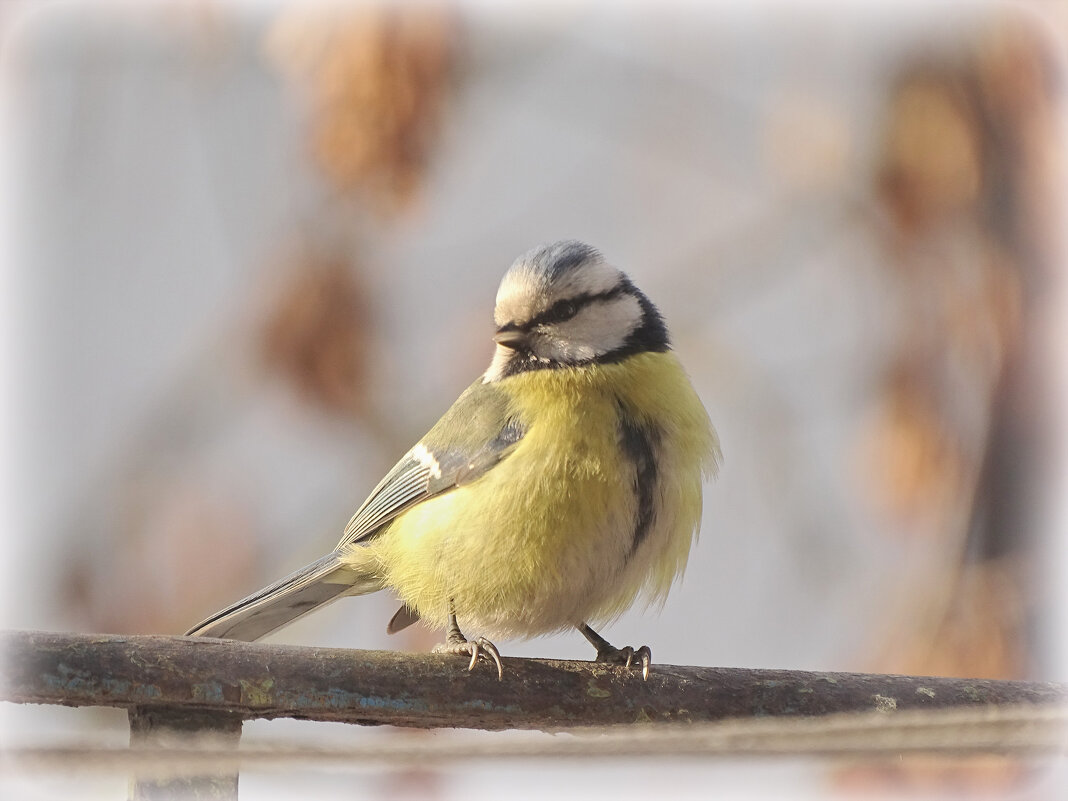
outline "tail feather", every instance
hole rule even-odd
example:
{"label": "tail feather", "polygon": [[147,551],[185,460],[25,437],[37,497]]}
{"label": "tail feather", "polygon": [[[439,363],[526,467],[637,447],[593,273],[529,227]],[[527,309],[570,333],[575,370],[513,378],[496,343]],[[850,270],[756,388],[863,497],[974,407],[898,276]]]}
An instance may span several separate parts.
{"label": "tail feather", "polygon": [[334,552],[298,570],[286,577],[219,611],[188,631],[186,636],[204,636],[249,641],[254,641],[284,626],[316,608],[333,601],[345,595],[363,594],[381,589],[380,581],[370,577],[362,577],[349,566],[342,563]]}

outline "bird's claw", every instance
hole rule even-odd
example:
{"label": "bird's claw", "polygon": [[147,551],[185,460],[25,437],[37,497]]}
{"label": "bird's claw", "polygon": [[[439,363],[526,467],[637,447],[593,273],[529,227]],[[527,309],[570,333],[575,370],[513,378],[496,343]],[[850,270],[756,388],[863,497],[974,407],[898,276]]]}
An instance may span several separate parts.
{"label": "bird's claw", "polygon": [[626,646],[620,649],[606,644],[606,647],[599,649],[596,658],[597,663],[607,663],[620,664],[629,669],[637,662],[641,664],[643,680],[647,680],[650,672],[651,660],[651,649],[644,645],[637,649],[630,646]]}
{"label": "bird's claw", "polygon": [[503,668],[500,654],[496,646],[484,637],[480,637],[475,641],[449,639],[446,643],[435,645],[432,653],[470,656],[469,671],[473,670],[480,656],[494,664],[497,670],[499,680],[503,680]]}

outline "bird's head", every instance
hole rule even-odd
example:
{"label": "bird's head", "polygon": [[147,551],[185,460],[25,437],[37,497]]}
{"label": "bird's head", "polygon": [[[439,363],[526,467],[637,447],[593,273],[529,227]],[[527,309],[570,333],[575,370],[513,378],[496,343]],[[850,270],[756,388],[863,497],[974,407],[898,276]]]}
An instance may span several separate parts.
{"label": "bird's head", "polygon": [[657,309],[623,272],[607,263],[598,251],[581,242],[569,240],[538,247],[519,257],[504,276],[497,294],[495,314],[497,350],[483,380],[490,382],[525,371],[619,361],[634,353],[668,350],[669,342],[665,325]]}

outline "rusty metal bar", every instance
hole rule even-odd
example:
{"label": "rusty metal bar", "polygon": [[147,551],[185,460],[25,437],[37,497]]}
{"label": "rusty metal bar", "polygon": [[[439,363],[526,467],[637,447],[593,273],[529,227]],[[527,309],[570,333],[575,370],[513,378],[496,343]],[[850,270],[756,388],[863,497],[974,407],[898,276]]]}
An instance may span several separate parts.
{"label": "rusty metal bar", "polygon": [[100,635],[13,631],[0,633],[0,650],[4,655],[0,700],[73,706],[111,706],[129,709],[174,706],[228,716],[232,720],[281,717],[418,727],[463,727],[481,729],[559,729],[650,721],[693,722],[739,717],[817,715],[872,710],[938,709],[1011,704],[1066,704],[1068,691],[1063,685],[1036,682],[656,665],[647,682],[638,672],[586,662],[505,658],[503,682],[484,664],[469,673],[462,658],[437,655],[290,646],[181,637]]}

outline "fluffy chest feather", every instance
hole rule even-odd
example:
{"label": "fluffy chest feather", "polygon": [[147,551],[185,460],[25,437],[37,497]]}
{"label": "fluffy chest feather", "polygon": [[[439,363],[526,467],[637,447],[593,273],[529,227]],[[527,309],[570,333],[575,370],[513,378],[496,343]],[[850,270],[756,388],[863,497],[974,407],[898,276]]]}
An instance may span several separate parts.
{"label": "fluffy chest feather", "polygon": [[[668,414],[656,404],[679,405],[671,386],[649,387],[648,381],[671,376],[678,365],[672,356],[660,355],[645,371],[617,367],[532,373],[508,378],[509,410],[524,424],[526,435],[502,462],[473,482],[430,499],[407,511],[367,547],[379,562],[387,584],[429,623],[444,623],[451,604],[460,620],[493,636],[530,636],[609,616],[631,603],[653,575],[656,592],[665,591],[685,560],[699,516],[701,459],[677,451],[685,436],[699,435],[704,412],[693,396],[699,414],[687,413],[697,424],[696,432],[677,414]],[[709,445],[706,433],[695,446]],[[692,476],[679,483],[679,470]]]}

